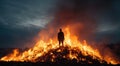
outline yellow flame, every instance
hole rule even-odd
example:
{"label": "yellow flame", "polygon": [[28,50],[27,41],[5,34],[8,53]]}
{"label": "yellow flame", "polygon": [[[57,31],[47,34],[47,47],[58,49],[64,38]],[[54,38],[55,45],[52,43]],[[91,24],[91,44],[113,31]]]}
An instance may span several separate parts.
{"label": "yellow flame", "polygon": [[[49,40],[49,42],[46,42],[40,39],[41,40],[37,42],[34,47],[29,49],[30,50],[25,51],[22,53],[20,53],[16,48],[13,52],[13,53],[10,54],[1,58],[0,60],[3,61],[19,61],[23,62],[26,61],[30,61],[35,62],[37,58],[41,57],[42,56],[47,53],[48,53],[49,50],[53,49],[53,50],[57,48],[59,48],[58,42],[52,39]],[[92,47],[87,44],[86,39],[85,41],[84,39],[82,44],[78,39],[77,36],[73,35],[72,36],[69,30],[69,27],[67,27],[63,30],[65,30],[65,39],[64,46],[69,46],[69,49],[73,49],[78,52],[82,52],[81,53],[86,56],[89,55],[90,55],[94,58],[92,59],[97,59],[101,61],[104,60],[109,64],[109,63],[113,64],[117,64],[116,60],[112,59],[114,58],[107,57],[109,58],[104,58],[103,60],[103,58],[97,49],[93,49]],[[73,54],[71,51],[68,55],[69,56],[64,56],[65,59],[66,57],[72,59],[76,59],[78,61],[81,59],[77,58],[77,54]],[[54,57],[53,55],[51,61],[54,62],[55,55]],[[61,52],[63,51],[59,49],[57,52]],[[44,60],[41,60],[41,62],[44,62]],[[82,60],[86,60],[84,59],[82,58]],[[50,54],[52,54],[51,52]]]}

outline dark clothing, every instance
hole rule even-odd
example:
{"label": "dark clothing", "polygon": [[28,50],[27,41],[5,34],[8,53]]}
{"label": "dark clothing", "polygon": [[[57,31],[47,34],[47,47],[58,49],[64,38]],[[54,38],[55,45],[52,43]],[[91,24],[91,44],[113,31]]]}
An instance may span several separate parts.
{"label": "dark clothing", "polygon": [[63,32],[59,32],[58,34],[58,38],[59,44],[59,46],[61,42],[63,46],[64,37],[64,33]]}

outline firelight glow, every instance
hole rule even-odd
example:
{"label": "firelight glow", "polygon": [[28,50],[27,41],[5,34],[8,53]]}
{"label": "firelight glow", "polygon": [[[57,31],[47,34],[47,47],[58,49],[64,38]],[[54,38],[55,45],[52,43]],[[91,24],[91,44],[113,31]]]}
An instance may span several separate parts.
{"label": "firelight glow", "polygon": [[[36,59],[43,56],[49,52],[51,50],[55,50],[53,49],[59,48],[59,45],[57,40],[53,39],[49,39],[48,42],[46,42],[41,39],[35,44],[35,46],[31,48],[30,49],[23,52],[21,54],[21,51],[20,53],[18,49],[14,49],[13,52],[14,53],[8,54],[8,55],[1,58],[0,61],[18,61],[22,62],[26,61],[30,62],[28,61],[33,62],[38,62],[37,60]],[[82,42],[79,41],[77,36],[76,35],[72,35],[70,32],[70,30],[69,26],[64,28],[63,28],[65,35],[65,40],[64,45],[66,48],[67,46],[69,50],[72,49],[77,52],[79,53],[81,52],[84,56],[88,56],[88,55],[92,56],[93,59],[98,59],[102,64],[102,60],[105,60],[109,65],[109,63],[114,64],[118,64],[118,63],[114,58],[109,56],[105,57],[103,57],[100,53],[98,49],[96,49],[92,48],[89,44],[88,45],[86,40],[82,40],[84,41]],[[77,54],[72,53],[72,51],[69,52],[71,53],[69,53],[66,55],[62,57],[69,59],[70,60],[75,59],[79,62],[81,60],[80,58],[76,57],[79,55]],[[53,55],[51,59],[51,62],[54,62],[54,59],[57,57]],[[40,62],[45,62],[44,57],[43,59],[39,61]],[[56,52],[62,52],[62,49],[60,49]],[[51,55],[54,53],[50,53]],[[82,59],[82,60],[86,60],[84,59]]]}

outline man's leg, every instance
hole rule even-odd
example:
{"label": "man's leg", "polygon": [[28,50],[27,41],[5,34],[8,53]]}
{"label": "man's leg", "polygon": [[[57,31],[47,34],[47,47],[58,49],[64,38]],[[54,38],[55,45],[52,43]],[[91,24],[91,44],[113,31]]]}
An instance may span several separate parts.
{"label": "man's leg", "polygon": [[60,46],[60,40],[59,42],[59,48]]}
{"label": "man's leg", "polygon": [[62,42],[62,46],[65,46],[63,44],[63,40]]}

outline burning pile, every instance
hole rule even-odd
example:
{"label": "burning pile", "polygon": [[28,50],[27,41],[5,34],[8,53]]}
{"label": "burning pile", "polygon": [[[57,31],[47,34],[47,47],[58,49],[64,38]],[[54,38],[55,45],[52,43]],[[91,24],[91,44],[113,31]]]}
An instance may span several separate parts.
{"label": "burning pile", "polygon": [[69,27],[65,27],[67,28],[64,28],[65,36],[64,48],[63,46],[59,47],[59,45],[57,41],[53,39],[49,39],[49,40],[50,41],[46,42],[42,40],[39,40],[35,45],[34,47],[29,49],[30,50],[27,50],[22,53],[21,53],[16,49],[13,51],[14,52],[10,54],[1,58],[0,60],[3,61],[18,61],[25,62],[23,61],[32,62],[48,62],[46,61],[54,62],[58,62],[60,58],[61,59],[72,60],[76,60],[76,62],[81,62],[85,61],[83,62],[87,61],[87,63],[95,63],[91,61],[95,60],[97,61],[101,63],[106,63],[117,64],[117,61],[112,57],[105,57],[101,56],[101,55],[97,49],[93,49],[92,47],[87,44],[86,40],[85,39],[82,43],[80,42],[79,41],[77,37],[78,36],[72,35],[71,34],[69,30]]}
{"label": "burning pile", "polygon": [[[89,46],[91,45],[86,42],[88,35],[90,39],[92,39],[97,27],[96,27],[97,25],[95,19],[89,14],[88,9],[89,5],[88,0],[86,4],[86,0],[60,0],[61,2],[55,11],[53,20],[46,25],[45,26],[41,31],[39,35],[40,37],[34,47],[30,48],[30,49],[23,52],[19,52],[19,50],[17,49],[14,50],[13,53],[9,54],[8,55],[1,58],[0,61],[18,61],[25,62],[23,61],[34,62],[48,62],[46,61],[54,62],[58,62],[63,59],[67,61],[71,60],[75,60],[73,61],[84,63],[84,62],[89,63],[95,63],[95,62],[111,64],[118,64],[117,60],[113,57],[115,56],[107,55],[105,55],[100,52],[99,48],[93,48],[93,46]],[[59,47],[58,41],[56,39],[56,33],[57,31],[61,26],[65,35],[65,37],[64,46]],[[82,40],[84,41],[79,41]]]}

